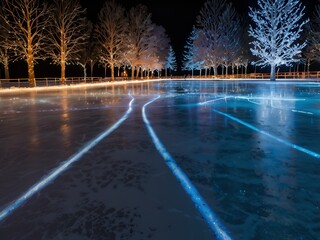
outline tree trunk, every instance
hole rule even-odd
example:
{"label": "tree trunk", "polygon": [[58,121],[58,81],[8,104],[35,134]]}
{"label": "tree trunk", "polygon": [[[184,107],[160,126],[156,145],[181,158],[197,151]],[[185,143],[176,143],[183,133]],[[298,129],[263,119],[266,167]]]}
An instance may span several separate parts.
{"label": "tree trunk", "polygon": [[34,69],[34,59],[32,43],[32,34],[31,30],[30,21],[28,21],[28,34],[27,51],[27,56],[28,74],[28,78],[30,87],[36,87],[36,83]]}
{"label": "tree trunk", "polygon": [[8,55],[8,51],[6,48],[5,51],[6,56],[4,60],[4,65],[5,79],[10,79],[9,68],[9,58],[7,57]]}
{"label": "tree trunk", "polygon": [[132,66],[131,69],[131,80],[135,79],[134,78],[134,74],[135,70],[133,69],[136,68]]}
{"label": "tree trunk", "polygon": [[217,70],[217,66],[214,66],[213,68],[214,72],[214,76],[217,76],[218,72]]}
{"label": "tree trunk", "polygon": [[66,84],[65,71],[65,56],[64,52],[62,52],[61,57],[61,84],[64,85]]}
{"label": "tree trunk", "polygon": [[34,63],[32,51],[31,47],[28,47],[28,54],[27,58],[28,70],[28,76],[30,87],[36,87],[36,83],[34,71]]}
{"label": "tree trunk", "polygon": [[270,81],[275,81],[276,79],[275,75],[276,71],[276,65],[272,64],[271,67]]}
{"label": "tree trunk", "polygon": [[93,76],[93,70],[94,64],[93,60],[90,60],[90,73],[91,79]]}
{"label": "tree trunk", "polygon": [[83,67],[84,81],[86,82],[87,75],[86,66],[84,63]]}
{"label": "tree trunk", "polygon": [[115,76],[114,75],[114,64],[112,63],[110,64],[111,74],[111,81],[114,81]]}
{"label": "tree trunk", "polygon": [[4,66],[5,75],[5,79],[10,79],[9,69],[9,65],[6,61],[6,64]]}

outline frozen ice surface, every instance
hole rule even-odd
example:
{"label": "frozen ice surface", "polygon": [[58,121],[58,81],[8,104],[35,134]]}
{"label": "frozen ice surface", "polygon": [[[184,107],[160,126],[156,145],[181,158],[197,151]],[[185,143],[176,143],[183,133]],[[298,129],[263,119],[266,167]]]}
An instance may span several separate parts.
{"label": "frozen ice surface", "polygon": [[[60,164],[85,146],[90,141],[122,117],[127,110],[130,100],[129,91],[135,99],[132,112],[124,123],[104,139],[45,188],[28,200],[0,223],[0,239],[175,239],[216,239],[155,148],[144,124],[141,114],[142,105],[161,94],[161,98],[149,105],[146,112],[152,126],[164,145],[193,183],[234,239],[320,239],[320,159],[268,137],[264,132],[319,154],[320,114],[320,85],[316,83],[283,83],[232,81],[228,82],[210,81],[162,81],[164,82],[131,84],[111,87],[83,88],[13,93],[0,93],[0,152],[0,211]],[[214,111],[221,111],[262,131],[255,131],[242,124]]]}

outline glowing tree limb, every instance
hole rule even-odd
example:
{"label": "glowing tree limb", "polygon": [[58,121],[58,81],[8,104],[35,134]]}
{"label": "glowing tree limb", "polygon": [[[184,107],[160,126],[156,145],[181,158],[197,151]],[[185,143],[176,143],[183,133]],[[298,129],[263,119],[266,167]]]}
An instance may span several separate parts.
{"label": "glowing tree limb", "polygon": [[5,73],[5,78],[8,79],[10,78],[9,69],[9,62],[13,60],[13,57],[10,52],[12,41],[11,43],[10,35],[7,29],[5,22],[0,19],[0,43],[1,41],[0,50],[0,63],[3,64]]}
{"label": "glowing tree limb", "polygon": [[167,71],[168,69],[171,70],[171,74],[172,76],[172,71],[176,71],[177,70],[177,66],[176,57],[175,53],[172,47],[173,46],[170,46],[168,55],[167,55],[165,67],[165,72],[166,72],[165,76],[167,77]]}
{"label": "glowing tree limb", "polygon": [[306,43],[299,44],[297,41],[302,33],[303,27],[308,21],[301,21],[304,15],[304,8],[299,0],[258,0],[258,9],[250,9],[249,15],[254,23],[254,26],[249,26],[249,35],[256,39],[250,44],[254,47],[250,49],[253,55],[260,59],[253,64],[260,66],[271,65],[271,76],[270,80],[275,80],[275,75],[276,67],[282,65],[289,65],[293,62],[298,62],[301,51],[306,45]]}
{"label": "glowing tree limb", "polygon": [[214,70],[214,75],[217,75],[217,69],[223,62],[222,56],[224,55],[223,46],[224,34],[222,26],[223,22],[221,22],[221,16],[225,10],[227,6],[226,0],[207,0],[201,9],[199,14],[197,18],[197,25],[200,30],[199,37],[195,42],[197,46],[198,50],[197,54],[198,61],[203,61],[202,65],[211,66]]}
{"label": "glowing tree limb", "polygon": [[34,66],[37,59],[43,59],[44,57],[42,50],[45,43],[45,38],[44,31],[47,26],[49,21],[48,15],[48,9],[46,4],[40,5],[39,0],[2,0],[2,9],[3,13],[0,16],[5,22],[12,41],[12,48],[19,58],[25,60],[28,66],[28,77],[30,86],[35,88],[36,84]]}
{"label": "glowing tree limb", "polygon": [[111,69],[111,80],[114,80],[115,76],[114,72],[114,68],[121,65],[127,46],[127,34],[128,23],[125,17],[125,9],[114,0],[105,2],[105,3],[99,14],[98,22],[95,33],[98,44],[101,48],[100,57],[100,62],[104,64]]}
{"label": "glowing tree limb", "polygon": [[85,16],[85,11],[82,7],[79,0],[54,0],[51,14],[52,21],[49,30],[50,37],[49,42],[50,48],[48,51],[48,53],[54,63],[61,65],[61,83],[66,85],[66,78],[65,73],[67,64],[77,62],[80,58],[80,54],[84,47],[87,41],[88,37],[88,22]]}

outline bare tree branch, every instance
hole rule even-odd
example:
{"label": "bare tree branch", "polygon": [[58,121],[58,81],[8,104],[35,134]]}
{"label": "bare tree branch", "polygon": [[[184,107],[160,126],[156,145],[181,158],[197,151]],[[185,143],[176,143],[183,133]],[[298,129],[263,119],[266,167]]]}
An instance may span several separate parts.
{"label": "bare tree branch", "polygon": [[54,63],[61,65],[61,80],[62,84],[66,83],[65,75],[66,65],[68,64],[77,62],[80,58],[80,54],[84,47],[89,37],[88,31],[88,23],[87,19],[85,15],[86,10],[82,8],[79,0],[54,0],[53,7],[51,12],[51,16],[52,22],[49,29],[50,38],[49,39],[49,45],[52,46],[48,49],[48,53]]}
{"label": "bare tree branch", "polygon": [[100,62],[106,65],[111,69],[111,79],[114,80],[114,70],[115,66],[120,67],[123,62],[123,57],[128,46],[127,35],[128,23],[125,17],[125,9],[121,6],[114,0],[110,1],[111,2],[106,2],[100,12],[99,17],[99,21],[95,32],[97,41],[101,48],[100,57]]}
{"label": "bare tree branch", "polygon": [[304,8],[300,2],[300,0],[258,0],[259,9],[255,10],[251,8],[250,9],[249,15],[255,24],[255,26],[250,26],[249,31],[249,35],[256,39],[251,43],[254,47],[250,49],[253,55],[254,55],[260,58],[255,64],[261,66],[271,65],[271,80],[275,80],[275,70],[276,66],[284,65],[288,65],[293,62],[298,62],[301,51],[306,45],[305,41],[303,44],[295,43],[299,38],[303,30],[303,26],[309,21],[301,21],[304,15]]}
{"label": "bare tree branch", "polygon": [[34,65],[37,59],[42,59],[45,57],[42,52],[45,38],[44,31],[47,26],[49,21],[48,15],[48,9],[46,4],[40,5],[38,0],[3,0],[2,10],[3,12],[0,17],[5,21],[9,33],[12,40],[12,47],[19,58],[25,60],[28,65],[28,75],[30,86],[34,87],[36,84],[34,69]]}

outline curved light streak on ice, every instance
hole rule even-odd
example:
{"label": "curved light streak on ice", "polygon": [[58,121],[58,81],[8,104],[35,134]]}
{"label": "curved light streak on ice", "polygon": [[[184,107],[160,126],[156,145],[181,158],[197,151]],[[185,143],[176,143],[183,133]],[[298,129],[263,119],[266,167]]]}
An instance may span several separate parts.
{"label": "curved light streak on ice", "polygon": [[128,109],[124,115],[115,123],[109,128],[103,132],[94,139],[87,143],[81,150],[70,157],[66,161],[62,162],[60,166],[54,169],[47,175],[42,178],[42,180],[34,185],[21,196],[16,200],[14,201],[7,207],[0,212],[0,221],[4,220],[8,216],[15,210],[36,193],[45,188],[48,184],[54,180],[63,172],[75,162],[79,160],[81,157],[98,144],[102,140],[119,127],[128,117],[132,110],[132,106],[134,99],[130,94],[128,95],[132,98],[129,104]]}
{"label": "curved light streak on ice", "polygon": [[199,104],[196,104],[201,106],[202,105],[206,105],[211,104],[217,101],[225,100],[229,98],[232,98],[230,97],[224,96],[226,97],[218,98],[211,100],[203,102],[197,103]]}
{"label": "curved light streak on ice", "polygon": [[292,109],[291,111],[293,112],[305,114],[310,115],[315,115],[313,113],[299,110]]}
{"label": "curved light streak on ice", "polygon": [[148,105],[160,98],[160,95],[144,105],[142,109],[142,116],[147,128],[148,132],[151,137],[154,144],[161,155],[165,161],[165,162],[174,175],[178,180],[181,184],[184,189],[189,195],[200,213],[204,218],[211,229],[219,240],[230,240],[232,239],[227,232],[222,224],[218,219],[214,212],[213,212],[192,183],[187,176],[177,164],[173,158],[159,139],[152,127],[146,115],[145,110]]}
{"label": "curved light streak on ice", "polygon": [[285,101],[306,101],[306,99],[287,98],[279,97],[268,96],[264,97],[251,97],[239,96],[235,96],[234,98],[238,99],[253,100],[251,99],[258,100],[268,100]]}
{"label": "curved light streak on ice", "polygon": [[273,135],[256,127],[245,122],[241,120],[226,113],[213,109],[213,112],[217,113],[224,116],[241,124],[253,130],[263,134],[279,142],[297,150],[305,153],[311,156],[318,158],[320,158],[320,154],[317,153],[302,147],[295,144],[289,142]]}

